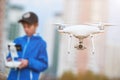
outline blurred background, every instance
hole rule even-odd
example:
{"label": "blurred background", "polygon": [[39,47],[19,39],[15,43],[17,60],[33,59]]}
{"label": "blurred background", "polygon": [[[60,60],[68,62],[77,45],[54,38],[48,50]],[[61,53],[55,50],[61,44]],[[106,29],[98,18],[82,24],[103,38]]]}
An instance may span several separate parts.
{"label": "blurred background", "polygon": [[[7,43],[13,41],[16,37],[24,35],[24,31],[20,24],[19,25],[17,21],[21,18],[22,14],[28,11],[32,11],[36,13],[39,17],[39,26],[36,33],[40,33],[40,37],[41,36],[46,40],[47,44],[47,48],[49,60],[49,68],[40,76],[41,80],[120,80],[120,35],[120,15],[119,17],[120,11],[120,1],[118,0],[0,0],[0,80],[2,80],[2,76],[4,79],[7,77],[9,69],[7,69],[4,65],[4,58],[3,54],[5,53],[5,48]],[[100,22],[100,21],[109,23],[117,26],[113,26],[109,27],[105,30],[105,33],[99,34],[95,36],[95,54],[91,54],[91,42],[89,38],[84,39],[84,43],[87,48],[88,49],[82,50],[78,50],[74,49],[74,45],[78,42],[75,38],[72,41],[72,49],[70,54],[67,53],[68,41],[68,36],[66,35],[62,35],[57,32],[56,28],[57,27],[52,24],[59,23],[63,23],[75,25],[78,25],[86,23],[93,23]]]}

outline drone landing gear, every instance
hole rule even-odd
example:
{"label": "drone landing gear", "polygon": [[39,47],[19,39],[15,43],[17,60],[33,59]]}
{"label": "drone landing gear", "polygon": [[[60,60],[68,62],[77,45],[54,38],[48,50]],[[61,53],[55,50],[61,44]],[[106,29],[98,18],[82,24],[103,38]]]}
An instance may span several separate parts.
{"label": "drone landing gear", "polygon": [[68,37],[68,51],[67,51],[69,55],[71,52],[71,48],[72,36],[74,35],[70,34]]}
{"label": "drone landing gear", "polygon": [[94,35],[90,35],[92,44],[92,54],[96,53],[95,52],[95,48],[94,39]]}

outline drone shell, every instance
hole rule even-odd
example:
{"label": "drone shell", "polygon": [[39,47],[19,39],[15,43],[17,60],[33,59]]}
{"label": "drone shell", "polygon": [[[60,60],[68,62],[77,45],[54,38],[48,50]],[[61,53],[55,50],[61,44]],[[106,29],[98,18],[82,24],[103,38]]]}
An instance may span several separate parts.
{"label": "drone shell", "polygon": [[94,34],[102,32],[99,28],[95,26],[83,25],[77,25],[73,26],[66,27],[62,30],[58,32],[61,32],[71,34],[73,34],[75,36],[80,36],[78,37],[82,36],[80,37],[86,37],[90,35],[90,34]]}

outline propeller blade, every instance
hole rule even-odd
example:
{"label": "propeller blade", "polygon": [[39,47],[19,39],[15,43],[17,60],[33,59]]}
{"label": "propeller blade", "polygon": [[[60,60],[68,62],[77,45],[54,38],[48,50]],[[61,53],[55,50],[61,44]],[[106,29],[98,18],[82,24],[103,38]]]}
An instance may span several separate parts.
{"label": "propeller blade", "polygon": [[89,25],[98,26],[98,25],[105,26],[116,26],[116,25],[108,23],[99,22],[97,23],[85,23],[85,25]]}

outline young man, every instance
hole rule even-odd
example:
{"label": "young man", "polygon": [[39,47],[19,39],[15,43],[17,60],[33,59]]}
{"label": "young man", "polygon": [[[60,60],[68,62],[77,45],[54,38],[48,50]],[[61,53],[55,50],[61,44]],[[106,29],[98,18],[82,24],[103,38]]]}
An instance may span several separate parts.
{"label": "young man", "polygon": [[[25,32],[26,34],[25,36],[16,38],[14,41],[14,43],[19,44],[17,45],[21,45],[21,50],[17,52],[19,57],[19,59],[21,62],[21,63],[17,69],[12,68],[10,71],[10,72],[8,76],[7,80],[38,80],[39,78],[39,74],[43,71],[47,69],[48,65],[48,60],[46,48],[46,44],[44,40],[39,36],[35,36],[34,34],[38,25],[38,18],[36,14],[32,12],[27,12],[27,14],[26,12],[18,22],[22,24]],[[10,61],[10,58],[9,59]]]}

